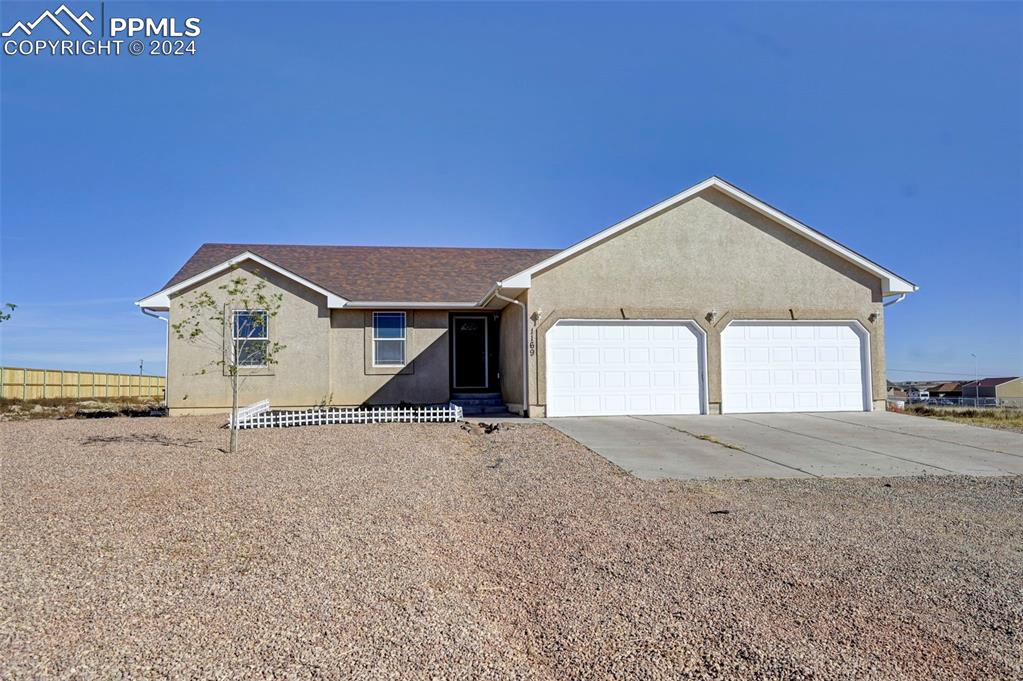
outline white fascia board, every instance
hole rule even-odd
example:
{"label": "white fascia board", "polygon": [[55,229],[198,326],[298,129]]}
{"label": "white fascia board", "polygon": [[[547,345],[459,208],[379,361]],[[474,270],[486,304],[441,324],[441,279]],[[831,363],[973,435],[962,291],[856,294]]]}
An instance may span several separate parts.
{"label": "white fascia board", "polygon": [[170,309],[169,296],[161,292],[157,292],[145,298],[135,301],[135,305],[141,308],[159,311],[166,311]]}
{"label": "white fascia board", "polygon": [[500,309],[507,305],[507,301],[497,297],[499,294],[505,297],[516,299],[529,288],[528,283],[524,286],[509,285],[509,280],[504,280],[495,283],[477,304],[478,307],[485,308],[489,308],[493,303],[498,302],[496,307],[491,309]]}
{"label": "white fascia board", "polygon": [[499,288],[529,288],[533,274],[549,268],[564,260],[637,224],[677,205],[710,188],[716,189],[805,237],[880,278],[883,283],[883,295],[914,292],[918,290],[917,286],[858,254],[848,248],[717,177],[711,177],[620,222],[498,283]]}
{"label": "white fascia board", "polygon": [[169,309],[171,295],[219,274],[245,261],[253,261],[290,279],[326,297],[328,308],[340,308],[345,307],[348,301],[342,297],[310,281],[253,253],[246,251],[205,271],[142,299],[138,300],[135,304],[140,307],[161,310]]}
{"label": "white fascia board", "polygon": [[477,303],[473,302],[413,302],[391,301],[351,301],[346,303],[345,307],[349,309],[465,309],[475,309],[481,306]]}

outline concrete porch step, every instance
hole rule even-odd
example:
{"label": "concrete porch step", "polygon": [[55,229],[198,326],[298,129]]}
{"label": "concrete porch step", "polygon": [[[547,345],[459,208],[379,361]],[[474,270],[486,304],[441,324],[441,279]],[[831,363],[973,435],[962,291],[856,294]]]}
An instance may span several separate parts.
{"label": "concrete porch step", "polygon": [[[493,410],[498,410],[505,411],[506,407],[500,394],[496,393],[456,393],[451,400],[452,403],[462,407],[465,412],[476,411],[480,413],[494,413]],[[485,412],[479,410],[492,410]]]}
{"label": "concrete porch step", "polygon": [[464,393],[454,392],[451,396],[452,401],[467,400],[501,400],[501,393],[497,392],[479,392],[481,393],[468,392]]}
{"label": "concrete porch step", "polygon": [[504,402],[500,400],[451,400],[452,403],[457,405],[460,407],[504,407]]}
{"label": "concrete porch step", "polygon": [[471,416],[475,416],[499,414],[507,414],[508,411],[504,404],[494,406],[463,406],[463,415],[467,417]]}

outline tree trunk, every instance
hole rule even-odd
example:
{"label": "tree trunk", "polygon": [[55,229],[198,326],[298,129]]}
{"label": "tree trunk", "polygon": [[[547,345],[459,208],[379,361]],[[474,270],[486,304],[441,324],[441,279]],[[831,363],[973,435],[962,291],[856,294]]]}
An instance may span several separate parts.
{"label": "tree trunk", "polygon": [[232,414],[229,447],[229,452],[233,454],[237,451],[238,423],[238,373],[236,365],[232,370],[231,380],[232,384]]}

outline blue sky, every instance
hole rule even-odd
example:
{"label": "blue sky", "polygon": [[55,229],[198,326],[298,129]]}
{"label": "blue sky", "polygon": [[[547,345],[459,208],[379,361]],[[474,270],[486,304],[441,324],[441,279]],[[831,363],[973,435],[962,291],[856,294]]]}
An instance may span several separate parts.
{"label": "blue sky", "polygon": [[[136,371],[141,357],[150,373],[163,371],[164,325],[141,315],[131,301],[158,289],[203,241],[563,247],[715,173],[921,285],[921,291],[887,312],[888,364],[893,378],[973,375],[973,351],[985,375],[1023,374],[1023,4],[546,4],[106,3],[106,15],[201,17],[197,56],[0,57],[0,299],[21,305],[2,329],[0,360],[9,365]],[[3,28],[59,4],[3,2],[0,12]],[[99,2],[68,2],[71,9],[99,14]]]}

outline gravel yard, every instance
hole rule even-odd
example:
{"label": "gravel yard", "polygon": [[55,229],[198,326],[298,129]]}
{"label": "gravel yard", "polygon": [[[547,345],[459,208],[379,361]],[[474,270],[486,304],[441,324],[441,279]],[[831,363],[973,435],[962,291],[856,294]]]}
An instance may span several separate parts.
{"label": "gravel yard", "polygon": [[1021,678],[1023,670],[1023,479],[919,478],[705,482],[647,482],[631,478],[563,435],[542,425],[514,425],[489,435],[455,425],[342,426],[242,432],[242,453],[222,454],[227,435],[213,418],[1,422],[3,575],[0,591],[0,678],[55,676],[474,678],[661,678],[700,677]]}

